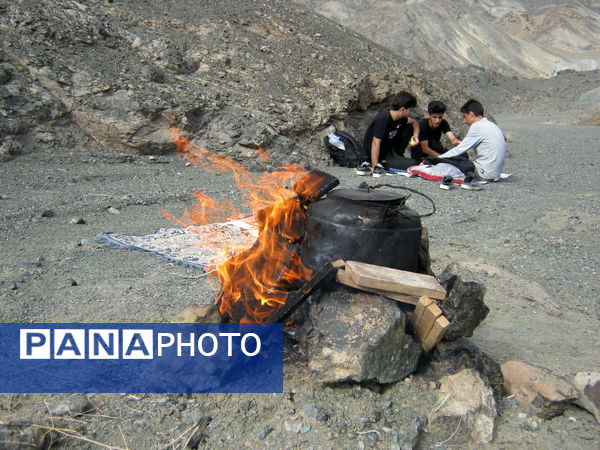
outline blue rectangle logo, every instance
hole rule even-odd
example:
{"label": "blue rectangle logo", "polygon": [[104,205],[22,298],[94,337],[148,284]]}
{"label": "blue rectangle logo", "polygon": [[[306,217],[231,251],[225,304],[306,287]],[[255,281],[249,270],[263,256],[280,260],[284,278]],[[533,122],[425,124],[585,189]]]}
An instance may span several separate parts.
{"label": "blue rectangle logo", "polygon": [[24,324],[6,323],[0,326],[0,392],[9,393],[200,393],[283,393],[283,341],[281,324],[167,324],[145,323],[126,324],[118,323],[68,323]]}

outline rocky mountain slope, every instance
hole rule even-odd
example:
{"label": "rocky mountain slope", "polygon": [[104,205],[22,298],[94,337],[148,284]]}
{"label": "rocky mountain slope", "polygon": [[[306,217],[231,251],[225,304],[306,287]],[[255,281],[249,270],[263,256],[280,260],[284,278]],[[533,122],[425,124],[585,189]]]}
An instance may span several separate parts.
{"label": "rocky mountain slope", "polygon": [[405,57],[433,70],[475,65],[505,74],[529,77],[549,76],[566,69],[591,70],[600,68],[600,3],[592,0],[577,0],[544,2],[532,0],[462,0],[450,2],[439,0],[391,0],[384,2],[372,0],[338,0],[332,1],[298,0],[303,4],[339,23],[343,24]]}
{"label": "rocky mountain slope", "polygon": [[317,14],[290,2],[280,0],[260,1],[164,1],[58,0],[0,0],[0,29],[3,37],[0,52],[0,153],[6,157],[17,152],[64,150],[95,152],[111,150],[146,154],[173,151],[170,129],[175,126],[209,150],[229,155],[258,169],[262,164],[255,161],[259,145],[267,149],[276,163],[297,162],[310,163],[325,158],[321,140],[322,132],[328,125],[364,127],[362,115],[371,108],[376,108],[402,88],[415,92],[422,106],[435,96],[457,107],[467,94],[436,76],[426,77],[422,69]]}

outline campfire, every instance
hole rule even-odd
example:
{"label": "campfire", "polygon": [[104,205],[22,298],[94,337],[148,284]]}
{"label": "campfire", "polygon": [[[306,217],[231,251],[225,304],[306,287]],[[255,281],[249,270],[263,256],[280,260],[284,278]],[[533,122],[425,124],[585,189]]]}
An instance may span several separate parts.
{"label": "campfire", "polygon": [[[258,238],[253,246],[240,252],[240,248],[230,247],[222,250],[233,257],[217,266],[216,272],[220,283],[220,290],[216,300],[220,313],[231,322],[272,322],[277,312],[284,308],[290,296],[313,278],[313,271],[302,263],[299,251],[305,228],[307,206],[337,184],[337,179],[320,172],[308,173],[302,166],[288,165],[283,170],[254,176],[240,164],[226,157],[214,154],[182,137],[177,129],[173,129],[172,134],[175,140],[178,152],[194,164],[200,165],[204,168],[220,172],[231,171],[238,187],[246,199],[241,206],[251,211],[258,229]],[[185,226],[192,225],[201,225],[218,221],[244,217],[248,213],[238,209],[229,201],[220,202],[196,190],[196,205],[184,212],[182,220],[166,214],[170,218]],[[260,159],[266,160],[266,153],[259,148]]]}
{"label": "campfire", "polygon": [[[367,185],[358,189],[333,189],[340,183],[337,178],[319,171],[308,171],[299,166],[290,165],[279,171],[257,175],[227,157],[216,155],[180,136],[178,130],[172,130],[179,154],[203,168],[222,172],[231,171],[244,199],[239,210],[230,201],[219,202],[196,190],[196,204],[184,212],[180,219],[167,215],[185,227],[242,218],[246,223],[253,222],[259,234],[253,245],[242,248],[233,245],[223,249],[227,257],[220,255],[215,272],[219,284],[213,307],[190,305],[179,314],[185,322],[285,322],[287,336],[301,347],[301,352],[308,356],[308,367],[317,379],[328,382],[367,380],[388,383],[400,380],[415,371],[423,352],[435,354],[434,350],[443,338],[454,340],[462,336],[470,336],[489,311],[483,302],[485,288],[465,275],[448,269],[436,280],[429,266],[428,233],[421,223],[421,216],[404,205],[409,195],[379,190]],[[260,148],[256,155],[264,159],[266,155]]]}

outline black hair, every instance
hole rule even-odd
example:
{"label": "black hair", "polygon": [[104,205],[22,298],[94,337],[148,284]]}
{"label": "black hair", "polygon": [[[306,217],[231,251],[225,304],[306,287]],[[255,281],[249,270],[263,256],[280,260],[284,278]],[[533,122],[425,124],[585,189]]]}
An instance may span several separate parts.
{"label": "black hair", "polygon": [[433,101],[429,103],[428,108],[428,113],[431,114],[444,114],[447,110],[446,106],[443,102],[439,101]]}
{"label": "black hair", "polygon": [[484,109],[481,103],[478,101],[474,99],[470,99],[461,107],[460,112],[464,114],[471,112],[476,116],[483,116],[484,114]]}
{"label": "black hair", "polygon": [[411,94],[405,91],[402,91],[395,96],[391,108],[393,110],[398,110],[401,108],[413,108],[417,106],[417,101],[415,97]]}

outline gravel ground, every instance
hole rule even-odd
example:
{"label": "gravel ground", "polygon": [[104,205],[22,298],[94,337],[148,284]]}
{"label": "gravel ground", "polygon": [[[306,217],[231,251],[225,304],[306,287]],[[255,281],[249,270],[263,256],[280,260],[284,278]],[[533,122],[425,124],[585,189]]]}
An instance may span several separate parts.
{"label": "gravel ground", "polygon": [[[376,181],[415,188],[434,198],[439,212],[423,221],[430,231],[434,272],[457,260],[476,271],[488,288],[486,302],[492,310],[472,340],[497,360],[520,359],[549,368],[561,375],[600,370],[600,362],[595,344],[600,336],[598,291],[600,207],[597,198],[599,154],[592,151],[600,142],[600,128],[549,124],[535,117],[504,114],[494,115],[510,139],[510,154],[504,171],[513,173],[511,180],[487,186],[481,191],[441,190],[435,182],[391,176]],[[176,215],[192,203],[192,190],[198,188],[215,197],[240,198],[230,175],[207,173],[174,156],[140,156],[31,153],[0,165],[2,185],[0,192],[2,258],[0,262],[0,320],[4,322],[142,322],[165,321],[190,303],[209,304],[213,293],[198,271],[160,260],[142,252],[111,249],[94,241],[94,237],[107,231],[141,235],[173,224],[160,214],[163,209]],[[75,419],[55,419],[52,425],[75,429],[78,435],[116,447],[143,448],[176,447],[196,433],[203,445],[214,447],[230,446],[292,448],[400,448],[413,445],[435,402],[435,387],[416,377],[383,389],[353,385],[325,387],[311,381],[301,362],[288,362],[284,395],[92,395],[96,413]],[[544,422],[527,415],[507,399],[500,401],[497,437],[489,448],[512,446],[531,448],[588,448],[598,442],[599,426],[587,412],[570,406],[563,416]],[[19,419],[48,424],[44,405],[64,395],[0,395],[0,422]],[[340,178],[342,187],[357,187],[364,179],[341,167],[318,167]],[[428,432],[421,434],[418,447],[452,446],[451,430],[444,436]],[[419,211],[427,211],[427,203],[414,196],[408,203]],[[60,443],[68,447],[94,446],[72,438]]]}

